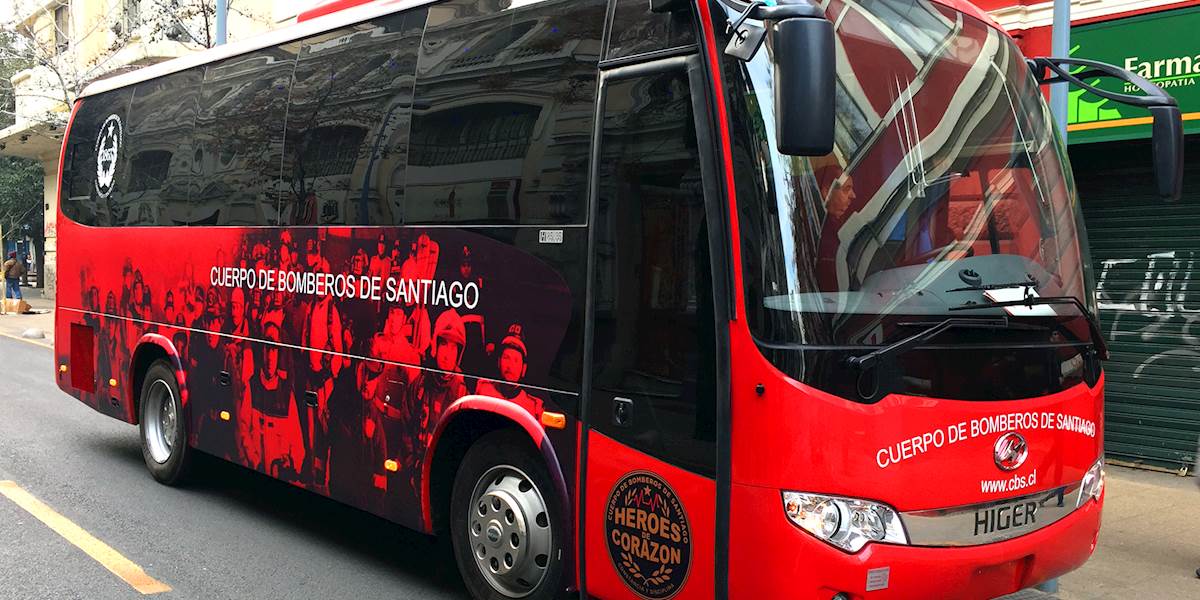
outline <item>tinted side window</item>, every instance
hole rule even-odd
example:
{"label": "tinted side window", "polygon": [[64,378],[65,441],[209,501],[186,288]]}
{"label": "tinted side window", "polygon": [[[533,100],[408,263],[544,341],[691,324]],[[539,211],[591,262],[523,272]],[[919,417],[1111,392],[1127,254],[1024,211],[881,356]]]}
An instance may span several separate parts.
{"label": "tinted side window", "polygon": [[553,224],[585,222],[587,164],[605,7],[604,0],[550,0],[503,10],[497,0],[453,0],[431,7],[419,58],[404,209],[406,223]]}
{"label": "tinted side window", "polygon": [[72,220],[87,225],[104,226],[113,224],[113,208],[122,205],[126,189],[126,164],[128,160],[127,111],[132,94],[131,89],[122,89],[84,99],[71,125],[64,176],[63,211]]}
{"label": "tinted side window", "polygon": [[427,11],[419,9],[344,28],[305,40],[301,46],[288,115],[282,184],[284,188],[280,210],[283,223],[303,225],[328,224],[398,224],[400,212],[418,48]]}
{"label": "tinted side window", "polygon": [[694,15],[694,3],[687,3],[687,7],[668,13],[655,13],[650,11],[650,4],[648,0],[617,0],[611,30],[609,44],[605,58],[610,60],[650,52],[688,45],[696,43]]}
{"label": "tinted side window", "polygon": [[171,225],[186,222],[187,208],[193,156],[192,134],[196,115],[197,99],[204,69],[198,68],[141,83],[135,87],[128,120],[128,149],[127,174],[128,188],[120,205],[115,207],[118,214],[114,220],[121,225]]}
{"label": "tinted side window", "polygon": [[295,55],[293,47],[278,47],[259,51],[211,64],[207,67],[201,91],[199,112],[195,128],[194,173],[189,214],[185,220],[190,224],[221,225],[268,225],[278,223],[278,184],[281,166],[285,114]]}
{"label": "tinted side window", "polygon": [[[596,303],[594,347],[592,420],[599,430],[667,461],[707,475],[715,470],[716,360],[712,286],[702,180],[687,75],[681,71],[620,81],[607,88],[600,162],[595,281]],[[633,400],[632,415],[625,427],[612,427],[612,406],[603,400],[618,397]]]}

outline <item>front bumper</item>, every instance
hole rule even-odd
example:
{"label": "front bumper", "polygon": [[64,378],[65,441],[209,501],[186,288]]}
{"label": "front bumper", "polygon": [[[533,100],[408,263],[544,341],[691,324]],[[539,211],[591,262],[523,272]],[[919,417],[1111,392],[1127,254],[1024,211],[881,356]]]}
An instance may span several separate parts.
{"label": "front bumper", "polygon": [[[1094,550],[1101,519],[1103,497],[1097,502],[1090,502],[1047,527],[1004,541],[969,547],[923,547],[870,544],[857,554],[847,554],[813,537],[792,524],[781,509],[779,490],[734,484],[731,497],[730,598],[829,599],[841,592],[856,600],[893,598],[912,599],[985,599],[1011,593],[1061,575],[1081,566]],[[886,568],[886,588],[878,589],[882,576]],[[873,591],[867,591],[870,574]]]}

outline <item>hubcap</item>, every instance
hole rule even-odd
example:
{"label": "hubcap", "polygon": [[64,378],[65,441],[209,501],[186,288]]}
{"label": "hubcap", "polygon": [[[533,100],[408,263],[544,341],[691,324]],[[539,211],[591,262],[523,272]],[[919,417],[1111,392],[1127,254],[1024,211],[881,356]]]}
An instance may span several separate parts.
{"label": "hubcap", "polygon": [[467,526],[472,555],[479,570],[494,589],[510,597],[517,598],[527,596],[535,590],[547,573],[552,545],[552,533],[547,508],[540,492],[527,475],[518,469],[507,465],[494,467],[483,475],[475,486]]}
{"label": "hubcap", "polygon": [[153,460],[160,464],[167,462],[171,456],[176,441],[177,429],[177,418],[175,400],[172,390],[166,382],[160,379],[153,382],[147,396],[144,400],[146,408],[144,417],[146,443]]}

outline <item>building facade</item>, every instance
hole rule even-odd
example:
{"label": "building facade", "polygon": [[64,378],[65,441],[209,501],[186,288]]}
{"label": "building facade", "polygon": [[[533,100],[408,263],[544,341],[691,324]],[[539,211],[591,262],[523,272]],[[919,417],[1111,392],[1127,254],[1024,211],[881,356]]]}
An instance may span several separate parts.
{"label": "building facade", "polygon": [[[1069,93],[1068,143],[1089,237],[1102,323],[1113,354],[1106,366],[1107,383],[1105,441],[1108,460],[1184,472],[1194,464],[1200,425],[1200,325],[1200,161],[1200,119],[1200,1],[1126,0],[1088,0],[1072,2],[1072,56],[1108,62],[1133,70],[1175,96],[1184,115],[1187,157],[1183,201],[1169,205],[1155,195],[1151,168],[1150,119],[1147,111],[1109,102],[1077,89]],[[1027,56],[1050,56],[1053,3],[1006,0],[976,0],[1016,38]],[[1100,82],[1107,90],[1132,92],[1122,82]]]}
{"label": "building facade", "polygon": [[[55,283],[57,173],[62,135],[74,98],[87,84],[103,77],[178,57],[215,44],[215,3],[203,0],[0,0],[0,26],[21,36],[13,53],[25,64],[33,65],[10,78],[16,99],[15,122],[0,130],[0,153],[37,160],[43,165],[44,183],[45,295],[53,299]],[[278,0],[273,3],[230,0],[227,29],[230,42],[294,22],[297,12],[315,3]]]}

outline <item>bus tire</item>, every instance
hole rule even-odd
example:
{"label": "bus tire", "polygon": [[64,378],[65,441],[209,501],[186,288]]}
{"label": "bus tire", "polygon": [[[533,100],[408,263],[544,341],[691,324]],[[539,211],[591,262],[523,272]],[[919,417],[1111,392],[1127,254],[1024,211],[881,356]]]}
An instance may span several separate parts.
{"label": "bus tire", "polygon": [[532,450],[529,438],[517,431],[495,431],[476,441],[468,450],[456,474],[451,496],[450,519],[450,536],[459,570],[471,596],[477,600],[504,600],[512,598],[547,600],[555,597],[561,586],[563,566],[564,515],[542,458]]}
{"label": "bus tire", "polygon": [[188,446],[186,424],[178,382],[174,371],[166,361],[158,360],[149,367],[145,374],[139,400],[139,426],[142,454],[148,469],[155,480],[166,485],[177,485],[185,479],[191,460],[191,450]]}

